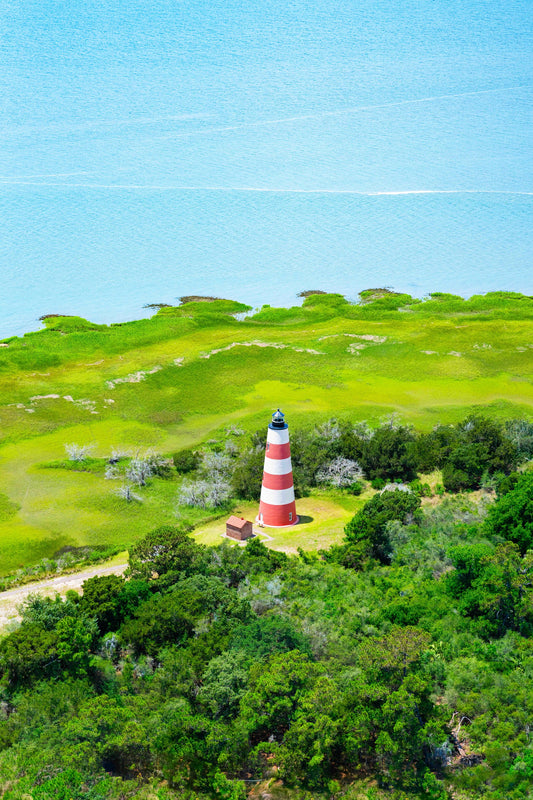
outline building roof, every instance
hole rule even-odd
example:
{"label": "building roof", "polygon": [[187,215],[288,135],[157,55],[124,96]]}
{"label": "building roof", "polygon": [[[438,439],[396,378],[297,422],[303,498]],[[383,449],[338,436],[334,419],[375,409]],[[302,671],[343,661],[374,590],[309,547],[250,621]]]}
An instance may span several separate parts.
{"label": "building roof", "polygon": [[237,517],[233,515],[228,518],[226,523],[236,528],[241,529],[246,525],[251,523],[243,518]]}

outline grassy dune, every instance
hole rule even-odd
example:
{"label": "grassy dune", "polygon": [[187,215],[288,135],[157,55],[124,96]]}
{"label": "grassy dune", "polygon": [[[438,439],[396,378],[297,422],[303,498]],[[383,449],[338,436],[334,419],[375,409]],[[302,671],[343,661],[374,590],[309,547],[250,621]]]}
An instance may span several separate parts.
{"label": "grassy dune", "polygon": [[[405,295],[365,292],[362,305],[351,305],[339,295],[312,295],[299,308],[277,309],[268,307],[240,321],[233,316],[247,308],[233,301],[191,302],[177,308],[163,308],[151,319],[108,326],[96,325],[76,317],[51,317],[43,330],[3,341],[0,352],[0,575],[51,554],[63,547],[96,544],[126,547],[152,527],[176,520],[176,512],[196,523],[207,515],[176,508],[176,480],[155,479],[140,491],[144,502],[128,504],[111,493],[116,486],[98,474],[46,468],[43,464],[65,456],[64,443],[95,444],[94,456],[107,457],[112,447],[168,453],[224,434],[224,428],[232,422],[249,431],[265,426],[274,407],[282,406],[293,429],[334,415],[375,421],[393,412],[423,430],[439,422],[455,422],[475,407],[497,417],[531,416],[533,405],[533,298],[513,293],[494,293],[465,300],[451,295],[435,295],[422,302]],[[314,521],[275,538],[274,547],[315,547],[341,537],[344,520],[353,513],[341,497],[322,498],[322,510],[300,512]],[[217,529],[202,525],[202,534],[207,542]]]}

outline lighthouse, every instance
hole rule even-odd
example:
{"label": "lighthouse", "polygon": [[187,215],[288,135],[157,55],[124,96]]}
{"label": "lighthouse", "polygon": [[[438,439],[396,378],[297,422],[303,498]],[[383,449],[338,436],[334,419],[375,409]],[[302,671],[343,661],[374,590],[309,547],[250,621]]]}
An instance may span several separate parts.
{"label": "lighthouse", "polygon": [[278,409],[272,416],[272,420],[268,427],[263,478],[261,492],[259,513],[257,519],[260,524],[271,527],[287,527],[295,524],[299,521],[296,512],[288,427],[284,419],[284,414]]}

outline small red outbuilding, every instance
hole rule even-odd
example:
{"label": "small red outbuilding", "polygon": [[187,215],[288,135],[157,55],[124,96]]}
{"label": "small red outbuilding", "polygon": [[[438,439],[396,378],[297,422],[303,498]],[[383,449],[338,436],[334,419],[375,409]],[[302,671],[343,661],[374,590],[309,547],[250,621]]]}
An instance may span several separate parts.
{"label": "small red outbuilding", "polygon": [[236,539],[236,540],[243,541],[253,536],[253,526],[252,522],[232,515],[229,518],[226,523],[226,536]]}

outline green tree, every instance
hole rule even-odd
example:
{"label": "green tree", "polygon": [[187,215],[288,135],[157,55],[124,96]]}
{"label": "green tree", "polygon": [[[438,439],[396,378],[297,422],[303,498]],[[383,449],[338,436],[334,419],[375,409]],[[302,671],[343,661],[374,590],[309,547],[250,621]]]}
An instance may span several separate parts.
{"label": "green tree", "polygon": [[240,559],[244,572],[248,575],[263,573],[269,574],[287,565],[289,560],[285,553],[266,547],[258,537],[249,539],[243,551]]}
{"label": "green tree", "polygon": [[406,525],[418,520],[418,513],[421,503],[420,499],[412,493],[399,490],[384,491],[370,499],[365,505],[348,523],[345,527],[346,545],[345,551],[342,557],[350,559],[353,548],[357,547],[363,557],[370,556],[384,563],[389,562],[392,549],[387,529],[387,524],[395,519]]}
{"label": "green tree", "polygon": [[386,683],[390,688],[399,688],[402,682],[412,668],[419,660],[423,652],[428,648],[431,638],[427,632],[413,626],[394,626],[389,633],[381,637],[365,639],[358,648],[358,660],[364,670],[382,683]]}
{"label": "green tree", "polygon": [[482,476],[487,467],[487,460],[485,450],[475,443],[471,442],[461,442],[454,448],[442,469],[443,485],[448,491],[455,492],[471,489],[480,488]]}
{"label": "green tree", "polygon": [[241,714],[247,729],[255,742],[268,742],[270,736],[280,742],[290,724],[301,697],[311,687],[320,671],[319,667],[311,662],[307,656],[296,650],[285,653],[272,655],[267,662],[259,662],[251,666],[249,687],[241,702]]}
{"label": "green tree", "polygon": [[151,593],[151,588],[149,582],[138,579],[131,579],[125,581],[116,598],[117,613],[120,620],[121,621],[132,616],[135,609],[144,601],[148,599]]}
{"label": "green tree", "polygon": [[164,583],[171,583],[183,576],[194,572],[203,554],[204,548],[196,543],[189,535],[191,528],[164,526],[149,533],[130,550],[129,559],[129,575],[134,578],[149,581],[159,578],[164,578]]}
{"label": "green tree", "polygon": [[231,647],[244,652],[256,660],[278,653],[293,650],[298,650],[310,655],[309,644],[305,637],[297,628],[293,620],[277,614],[261,616],[233,629],[231,640]]}
{"label": "green tree", "polygon": [[80,708],[78,716],[69,720],[63,730],[63,743],[62,754],[64,762],[85,774],[97,773],[103,769],[127,777],[142,772],[152,761],[146,727],[141,721],[147,718],[147,710],[143,698],[116,698],[102,695],[90,699]]}
{"label": "green tree", "polygon": [[0,675],[4,684],[12,690],[20,686],[28,685],[36,679],[48,677],[59,674],[58,633],[46,630],[36,623],[26,623],[0,642]]}
{"label": "green tree", "polygon": [[238,651],[226,651],[226,652],[210,660],[202,676],[202,685],[197,696],[200,703],[208,709],[208,713],[215,718],[229,718],[234,716],[238,711],[240,700],[245,691],[248,680],[248,659],[245,653]]}
{"label": "green tree", "polygon": [[459,598],[471,589],[474,582],[482,573],[484,568],[483,564],[483,560],[493,552],[493,548],[489,543],[479,543],[458,545],[449,549],[448,554],[452,562],[454,569],[445,576],[445,584],[447,591],[455,597]]}
{"label": "green tree", "polygon": [[127,620],[120,631],[121,639],[133,645],[136,653],[146,653],[152,656],[156,654],[162,646],[168,643],[183,643],[192,632],[194,627],[194,620],[188,611],[182,607],[182,596],[178,591],[165,595],[158,594],[153,596],[139,606],[134,613],[133,618]]}
{"label": "green tree", "polygon": [[187,474],[195,470],[199,467],[201,459],[200,454],[196,451],[188,449],[183,449],[173,454],[173,463],[178,473]]}
{"label": "green tree", "polygon": [[228,779],[226,775],[218,769],[213,777],[212,786],[216,796],[223,800],[246,800],[247,794],[245,784],[241,781]]}
{"label": "green tree", "polygon": [[120,632],[122,638],[133,645],[137,653],[146,653],[151,656],[156,655],[159,649],[166,644],[183,644],[194,630],[196,623],[201,622],[201,626],[206,632],[210,625],[216,624],[218,636],[222,636],[237,620],[241,621],[247,618],[250,612],[249,603],[241,598],[218,578],[199,575],[194,575],[175,584],[169,592],[152,596],[135,610],[133,617],[126,621]]}
{"label": "green tree", "polygon": [[82,584],[83,594],[79,606],[81,613],[88,617],[96,618],[99,630],[102,635],[111,630],[116,630],[122,620],[119,605],[119,596],[125,584],[124,578],[116,575],[91,577]]}
{"label": "green tree", "polygon": [[81,677],[87,675],[90,663],[90,650],[98,634],[97,624],[95,619],[80,615],[76,617],[68,616],[60,620],[56,628],[57,636],[57,653],[61,661],[62,667],[70,674],[77,677]]}
{"label": "green tree", "polygon": [[476,489],[480,487],[484,473],[490,476],[500,472],[508,475],[515,467],[519,458],[518,450],[505,433],[504,429],[499,423],[479,415],[469,415],[457,428],[457,438],[451,445],[446,459],[442,462],[443,479],[444,487],[450,491],[461,491],[467,489]]}
{"label": "green tree", "polygon": [[420,434],[417,438],[414,447],[419,472],[430,472],[444,464],[453,446],[457,442],[458,434],[454,426],[447,426],[439,425],[428,433]]}
{"label": "green tree", "polygon": [[533,472],[526,472],[517,479],[514,488],[499,498],[490,509],[486,523],[486,527],[489,534],[500,537],[517,544],[522,554],[533,547]]}
{"label": "green tree", "polygon": [[316,477],[319,470],[328,464],[336,455],[335,442],[326,437],[320,435],[315,431],[296,431],[291,438],[291,453],[295,485],[294,489],[317,485]]}
{"label": "green tree", "polygon": [[76,605],[69,600],[63,601],[58,593],[53,599],[42,595],[30,593],[19,609],[24,623],[34,623],[46,630],[53,630],[61,618],[76,613]]}
{"label": "green tree", "polygon": [[289,782],[300,781],[307,783],[311,788],[325,788],[331,776],[338,767],[341,743],[342,715],[342,695],[337,684],[331,677],[323,675],[318,677],[311,689],[300,697],[292,720],[275,757],[282,777]]}
{"label": "green tree", "polygon": [[51,778],[32,788],[31,800],[104,800],[111,796],[112,783],[110,778],[105,778],[88,783],[78,770],[68,768]]}
{"label": "green tree", "polygon": [[359,458],[359,462],[368,480],[380,479],[391,481],[399,480],[408,482],[416,478],[417,460],[415,450],[416,435],[411,428],[404,426],[395,427],[387,425],[377,429],[372,437],[366,443]]}
{"label": "green tree", "polygon": [[533,551],[521,558],[517,545],[511,542],[498,545],[493,554],[486,556],[482,561],[483,571],[474,583],[474,588],[479,588],[479,609],[487,618],[494,635],[501,636],[508,630],[518,630],[527,635],[531,634],[533,619]]}
{"label": "green tree", "polygon": [[533,552],[528,552],[522,559],[517,545],[509,541],[497,546],[495,550],[484,544],[452,548],[450,552],[456,569],[446,577],[446,588],[458,599],[460,612],[478,621],[478,630],[486,637],[501,637],[509,630],[517,630],[526,634],[530,631],[533,620]]}
{"label": "green tree", "polygon": [[232,490],[235,496],[245,499],[252,500],[259,500],[261,491],[265,453],[263,448],[254,448],[240,455],[231,479]]}
{"label": "green tree", "polygon": [[[148,735],[162,775],[180,794],[199,785],[210,789],[210,779],[216,771],[216,755],[209,752],[207,739],[212,729],[212,722],[202,715],[196,714],[187,700],[182,697],[173,697],[158,705],[147,721]],[[212,758],[211,764],[208,757]]]}

